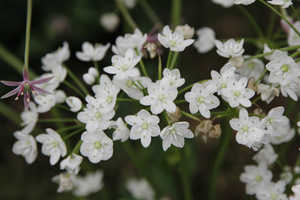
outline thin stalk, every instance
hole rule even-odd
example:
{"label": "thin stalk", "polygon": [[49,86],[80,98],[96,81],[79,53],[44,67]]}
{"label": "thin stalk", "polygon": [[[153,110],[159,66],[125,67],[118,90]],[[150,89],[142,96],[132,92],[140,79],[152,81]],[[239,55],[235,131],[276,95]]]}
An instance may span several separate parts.
{"label": "thin stalk", "polygon": [[272,32],[274,27],[275,21],[275,16],[276,16],[274,12],[272,12],[270,22],[268,23],[269,25],[267,31],[267,38],[271,38]]}
{"label": "thin stalk", "polygon": [[177,58],[179,54],[179,52],[175,52],[172,57],[172,59],[170,67],[169,67],[171,71],[174,67],[177,59]]}
{"label": "thin stalk", "polygon": [[83,93],[70,83],[68,81],[64,80],[63,83],[73,90],[83,98],[85,98],[85,95]]}
{"label": "thin stalk", "polygon": [[73,136],[85,130],[85,127],[82,127],[82,128],[75,131],[69,134],[62,138],[64,141]]}
{"label": "thin stalk", "polygon": [[70,76],[80,89],[84,92],[85,96],[90,94],[89,93],[88,91],[82,83],[70,69],[66,66],[65,66],[67,70],[67,74]]}
{"label": "thin stalk", "polygon": [[257,103],[255,102],[261,99],[261,96],[258,96],[258,97],[254,99],[251,103],[253,104]]}
{"label": "thin stalk", "polygon": [[187,101],[183,99],[184,100],[175,100],[174,102],[175,104],[186,103]]}
{"label": "thin stalk", "polygon": [[214,200],[217,199],[217,194],[216,190],[218,174],[228,148],[231,140],[232,135],[232,131],[230,126],[227,122],[225,126],[225,130],[222,134],[223,137],[219,140],[221,143],[219,148],[217,148],[218,150],[216,158],[213,165],[212,172],[210,180],[209,194],[210,200]]}
{"label": "thin stalk", "polygon": [[188,113],[181,110],[181,112],[180,110],[181,114],[187,117],[197,121],[201,121],[201,120],[193,115]]}
{"label": "thin stalk", "polygon": [[257,33],[260,38],[264,38],[264,36],[260,28],[256,22],[256,21],[253,17],[243,6],[239,5],[238,6],[238,7],[243,14],[244,14],[251,24]]}
{"label": "thin stalk", "polygon": [[24,62],[24,66],[27,71],[28,71],[29,55],[30,38],[31,21],[32,11],[32,0],[28,0],[27,3],[27,12],[26,29],[26,34],[25,45]]}
{"label": "thin stalk", "polygon": [[173,53],[170,49],[167,62],[166,68],[169,68],[170,63],[172,55],[173,55]]}
{"label": "thin stalk", "polygon": [[272,6],[270,4],[263,0],[258,0],[265,5],[278,15],[294,30],[297,34],[299,36],[300,36],[300,32],[291,24],[287,18],[278,11]]}
{"label": "thin stalk", "polygon": [[267,67],[260,76],[255,82],[255,85],[259,84],[258,83],[262,78],[268,70],[267,71]]}
{"label": "thin stalk", "polygon": [[139,4],[140,4],[142,8],[148,16],[154,25],[157,25],[161,31],[163,28],[163,24],[160,19],[151,7],[147,1],[148,0],[139,0]]}
{"label": "thin stalk", "polygon": [[[98,73],[98,77],[100,77],[100,73],[99,68],[97,61],[95,61],[93,62],[96,69]],[[99,82],[99,79],[98,80]]]}
{"label": "thin stalk", "polygon": [[67,111],[70,111],[70,108],[66,106],[59,104],[55,104],[55,107],[60,108]]}
{"label": "thin stalk", "polygon": [[191,200],[193,199],[191,189],[190,180],[189,176],[187,172],[188,172],[187,163],[188,163],[185,159],[186,155],[185,154],[185,150],[187,149],[183,149],[183,151],[180,151],[180,154],[182,162],[180,162],[179,170],[181,178],[183,184],[184,198],[186,200]]}
{"label": "thin stalk", "polygon": [[300,55],[300,51],[296,51],[296,52],[289,56],[292,58],[294,58]]}
{"label": "thin stalk", "polygon": [[117,101],[118,102],[122,101],[133,102],[139,102],[139,100],[133,99],[121,98],[117,98],[116,102]]}
{"label": "thin stalk", "polygon": [[46,122],[44,123],[53,122],[76,122],[78,121],[74,118],[52,118],[50,119],[38,119],[38,122]]}
{"label": "thin stalk", "polygon": [[77,124],[79,125],[75,125],[66,127],[56,130],[56,131],[60,133],[63,132],[78,128],[82,127],[84,125],[82,124]]}
{"label": "thin stalk", "polygon": [[300,21],[300,17],[298,13],[298,12],[293,5],[290,5],[290,6],[292,9],[298,21]]}
{"label": "thin stalk", "polygon": [[181,13],[181,9],[182,5],[181,4],[181,0],[174,0],[172,1],[171,22],[173,23],[171,23],[173,27],[172,26],[173,30],[177,25],[179,25]]}
{"label": "thin stalk", "polygon": [[142,59],[139,61],[139,62],[144,75],[147,77],[149,77],[147,73],[147,72]]}
{"label": "thin stalk", "polygon": [[[23,72],[23,66],[24,68],[22,61],[14,55],[7,49],[1,44],[0,45],[0,59],[1,59],[8,64],[14,69],[15,69],[21,76]],[[37,77],[37,76],[33,71],[29,69],[28,72],[30,77],[33,78]]]}
{"label": "thin stalk", "polygon": [[120,0],[115,0],[115,2],[121,12],[121,13],[130,27],[134,30],[134,29],[138,28],[138,27],[128,11],[126,7],[123,2],[119,1]]}
{"label": "thin stalk", "polygon": [[72,155],[74,152],[74,154],[78,154],[80,149],[81,145],[83,142],[82,140],[79,140],[76,145],[72,151],[70,155]]}
{"label": "thin stalk", "polygon": [[162,69],[161,56],[158,54],[157,53],[158,57],[158,80],[161,80],[162,76]]}
{"label": "thin stalk", "polygon": [[164,109],[163,114],[169,126],[171,126],[171,124],[168,116],[165,110]]}

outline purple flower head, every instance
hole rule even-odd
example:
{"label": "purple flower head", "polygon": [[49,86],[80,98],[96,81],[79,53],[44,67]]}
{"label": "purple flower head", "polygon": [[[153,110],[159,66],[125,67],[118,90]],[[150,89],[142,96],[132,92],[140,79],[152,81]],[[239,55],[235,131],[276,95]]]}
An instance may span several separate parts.
{"label": "purple flower head", "polygon": [[17,100],[20,95],[24,95],[24,104],[26,109],[28,109],[30,100],[30,92],[31,92],[36,95],[37,95],[37,92],[48,94],[52,94],[51,93],[36,86],[36,85],[45,83],[49,81],[53,78],[53,76],[32,81],[29,80],[29,77],[27,69],[24,66],[23,71],[23,81],[19,82],[9,81],[2,81],[0,82],[8,86],[18,86],[15,89],[2,96],[1,99],[7,98],[16,94],[17,94],[17,97],[14,99]]}

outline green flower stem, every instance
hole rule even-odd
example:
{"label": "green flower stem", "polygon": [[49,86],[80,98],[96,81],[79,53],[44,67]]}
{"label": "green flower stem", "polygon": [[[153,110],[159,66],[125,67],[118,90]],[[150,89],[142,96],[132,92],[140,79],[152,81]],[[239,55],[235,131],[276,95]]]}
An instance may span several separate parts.
{"label": "green flower stem", "polygon": [[135,22],[130,15],[130,14],[127,9],[123,2],[119,1],[120,0],[115,0],[115,2],[121,12],[121,13],[130,27],[134,30],[134,29],[138,28],[138,27]]}
{"label": "green flower stem", "polygon": [[125,151],[135,166],[139,172],[141,176],[145,177],[155,191],[157,195],[159,191],[158,188],[154,182],[151,176],[149,175],[148,170],[146,170],[144,162],[141,161],[139,156],[137,156],[136,150],[134,150],[130,143],[130,141],[125,141],[127,142],[122,142],[123,147],[125,150]]}
{"label": "green flower stem", "polygon": [[300,58],[294,61],[297,63],[300,62]]}
{"label": "green flower stem", "polygon": [[290,5],[290,6],[292,9],[298,21],[300,21],[300,17],[298,13],[298,12],[293,5]]}
{"label": "green flower stem", "polygon": [[289,56],[292,58],[294,58],[300,55],[300,51],[296,51],[296,52]]}
{"label": "green flower stem", "polygon": [[55,104],[55,107],[60,108],[67,111],[70,111],[70,108],[66,106],[59,104]]}
{"label": "green flower stem", "polygon": [[162,76],[162,69],[161,56],[158,54],[157,53],[158,59],[158,80],[161,80]]}
{"label": "green flower stem", "polygon": [[50,119],[38,119],[38,122],[42,122],[43,124],[43,122],[47,123],[52,122],[77,122],[77,119],[73,118],[52,118]]}
{"label": "green flower stem", "polygon": [[263,0],[258,0],[265,5],[278,15],[296,32],[299,37],[300,35],[300,34],[298,30],[287,20],[287,18],[278,11],[272,6],[270,4]]}
{"label": "green flower stem", "polygon": [[244,6],[239,5],[237,6],[240,10],[246,17],[249,21],[257,33],[260,38],[264,38],[264,36],[260,28],[256,22],[256,21],[253,17],[244,7]]}
{"label": "green flower stem", "polygon": [[21,123],[20,114],[19,114],[13,109],[7,105],[2,102],[0,102],[0,114],[4,116],[12,122],[17,125],[20,126]]}
{"label": "green flower stem", "polygon": [[257,103],[255,102],[261,99],[261,96],[258,96],[258,97],[254,99],[251,103],[253,104]]}
{"label": "green flower stem", "polygon": [[163,24],[160,19],[156,14],[147,1],[148,0],[139,0],[139,4],[140,4],[142,8],[148,16],[150,20],[151,20],[154,25],[158,26],[161,31],[163,28]]}
{"label": "green flower stem", "polygon": [[[1,44],[0,45],[0,59],[1,59],[8,64],[14,69],[21,75],[22,75],[23,71],[23,66],[24,68],[22,61],[21,61],[8,50]],[[37,77],[37,76],[33,71],[29,69],[28,72],[30,77],[33,78]]]}
{"label": "green flower stem", "polygon": [[172,57],[172,59],[171,64],[169,68],[170,68],[171,71],[174,67],[179,54],[179,52],[175,52]]}
{"label": "green flower stem", "polygon": [[[223,133],[222,134],[220,139],[218,140],[221,142],[219,148],[217,148],[218,150],[215,160],[213,163],[212,172],[209,185],[209,199],[212,200],[216,200],[217,198],[217,194],[216,190],[218,174],[228,148],[232,137],[232,131],[230,126],[227,122],[226,124],[224,124],[225,128]],[[226,120],[229,121],[229,120],[230,119]]]}
{"label": "green flower stem", "polygon": [[[179,91],[178,94],[179,95],[189,89],[192,88],[195,83],[193,83],[189,85]],[[208,78],[207,80],[203,80],[196,83],[203,83],[209,80]]]}
{"label": "green flower stem", "polygon": [[24,66],[28,72],[29,55],[30,38],[31,19],[32,13],[32,0],[28,0],[27,3],[27,13],[26,30],[26,34],[25,45],[24,62]]}
{"label": "green flower stem", "polygon": [[129,99],[125,98],[117,98],[116,102],[117,101],[118,102],[122,101],[131,102],[138,102],[140,101],[135,99],[131,99],[127,98]]}
{"label": "green flower stem", "polygon": [[180,109],[181,114],[187,117],[197,121],[202,121],[200,119],[189,113],[185,112],[181,110]]}
{"label": "green flower stem", "polygon": [[84,142],[81,140],[79,140],[74,148],[71,153],[71,156],[74,152],[74,154],[78,154],[80,150],[81,144]]}
{"label": "green flower stem", "polygon": [[80,89],[84,92],[85,96],[90,94],[89,93],[88,91],[82,83],[70,69],[65,65],[63,66],[66,67],[67,70],[67,74],[70,76]]}
{"label": "green flower stem", "polygon": [[163,114],[169,126],[171,126],[171,124],[168,116],[165,110],[164,109]]}
{"label": "green flower stem", "polygon": [[144,90],[137,84],[133,81],[132,82],[132,84],[135,86],[137,86],[135,87],[142,91]]}
{"label": "green flower stem", "polygon": [[73,136],[79,133],[82,133],[85,129],[85,127],[82,127],[82,128],[75,131],[62,138],[64,141]]}
{"label": "green flower stem", "polygon": [[183,185],[184,197],[185,200],[191,200],[193,199],[191,190],[190,179],[188,174],[188,170],[187,166],[188,160],[184,159],[186,158],[186,149],[182,149],[184,150],[180,151],[181,160],[180,164],[179,169],[180,174]]}
{"label": "green flower stem", "polygon": [[101,82],[100,81],[99,79],[100,75],[99,67],[97,61],[93,61],[95,67],[98,73],[97,79],[97,83]]}
{"label": "green flower stem", "polygon": [[[149,77],[147,73],[146,69],[143,62],[142,57],[139,62],[144,75],[147,77]],[[138,56],[140,55],[140,54],[137,48],[134,48],[135,51]]]}
{"label": "green flower stem", "polygon": [[169,68],[170,63],[173,52],[170,50],[169,53],[167,63],[166,68]]}
{"label": "green flower stem", "polygon": [[173,30],[177,25],[179,25],[181,13],[181,9],[182,5],[181,4],[181,0],[173,0],[172,3],[172,9],[171,13],[172,11],[171,22],[173,23],[171,23],[173,27],[172,26]]}
{"label": "green flower stem", "polygon": [[175,100],[174,102],[175,104],[186,103],[187,101],[183,99],[184,100]]}
{"label": "green flower stem", "polygon": [[70,130],[79,128],[85,126],[82,124],[75,124],[77,125],[69,126],[65,127],[57,130],[56,131],[60,133],[63,132],[69,131]]}
{"label": "green flower stem", "polygon": [[[267,53],[264,53],[253,56],[246,58],[245,57],[245,61],[251,60],[254,59],[259,58],[273,54],[273,53],[275,50],[271,51]],[[300,45],[298,45],[294,46],[286,47],[278,49],[280,51],[284,51],[282,52],[287,51],[295,50],[300,48]]]}
{"label": "green flower stem", "polygon": [[79,95],[83,98],[85,98],[85,95],[74,86],[70,83],[68,81],[64,80],[63,83],[73,90]]}
{"label": "green flower stem", "polygon": [[271,15],[271,19],[269,20],[267,32],[267,38],[271,38],[271,37],[273,30],[275,22],[276,15],[273,11],[272,13]]}
{"label": "green flower stem", "polygon": [[267,71],[267,67],[260,76],[255,82],[255,85],[257,85],[260,80],[261,80],[268,70]]}

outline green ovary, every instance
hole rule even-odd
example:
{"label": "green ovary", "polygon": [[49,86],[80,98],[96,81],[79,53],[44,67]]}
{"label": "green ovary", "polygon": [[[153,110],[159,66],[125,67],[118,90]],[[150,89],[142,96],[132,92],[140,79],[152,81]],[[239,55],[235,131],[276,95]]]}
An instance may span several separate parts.
{"label": "green ovary", "polygon": [[238,96],[242,93],[240,91],[236,90],[234,93],[235,96]]}
{"label": "green ovary", "polygon": [[143,123],[142,126],[143,129],[148,129],[148,124],[147,123]]}
{"label": "green ovary", "polygon": [[248,131],[249,127],[246,125],[245,124],[242,128],[243,131]]}
{"label": "green ovary", "polygon": [[282,65],[281,68],[282,72],[284,72],[284,73],[289,71],[290,68],[289,65]]}
{"label": "green ovary", "polygon": [[204,103],[205,99],[202,95],[201,97],[198,98],[198,102],[200,103]]}
{"label": "green ovary", "polygon": [[102,144],[98,141],[94,143],[94,148],[96,149],[100,149],[102,145],[100,145]]}
{"label": "green ovary", "polygon": [[101,118],[101,114],[98,112],[97,111],[94,115],[94,117],[98,119],[99,118]]}
{"label": "green ovary", "polygon": [[160,94],[158,97],[158,100],[162,101],[162,100],[166,99],[165,98],[164,94]]}

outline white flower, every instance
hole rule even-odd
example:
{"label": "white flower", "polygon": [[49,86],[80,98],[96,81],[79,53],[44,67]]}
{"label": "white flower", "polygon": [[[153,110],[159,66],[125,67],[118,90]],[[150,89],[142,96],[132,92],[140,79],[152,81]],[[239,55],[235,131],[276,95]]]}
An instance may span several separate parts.
{"label": "white flower", "polygon": [[33,129],[35,126],[38,119],[38,113],[36,109],[36,105],[32,102],[29,103],[29,108],[31,109],[26,109],[22,112],[20,116],[22,120],[21,126],[25,126],[24,129],[26,129],[26,132],[31,133]]}
{"label": "white flower", "polygon": [[239,5],[237,4],[249,5],[255,2],[257,0],[234,0],[234,4]]}
{"label": "white flower", "polygon": [[262,187],[257,191],[256,196],[258,200],[266,200],[273,199],[284,200],[288,200],[288,199],[285,193],[284,195],[285,187],[286,185],[284,181],[278,181],[277,183],[269,182],[271,183],[267,184],[263,187]]}
{"label": "white flower", "polygon": [[295,78],[300,75],[300,71],[299,67],[292,58],[288,56],[282,52],[278,50],[276,50],[273,54],[271,58],[271,60],[266,66],[266,67],[270,72],[269,81],[272,83],[280,83],[284,84]]}
{"label": "white flower", "polygon": [[128,9],[130,9],[134,8],[137,2],[136,0],[118,0],[122,2],[123,2]]}
{"label": "white flower", "polygon": [[249,78],[254,77],[255,81],[260,77],[263,72],[265,68],[265,66],[263,62],[261,60],[257,59],[250,59],[252,60],[245,61],[242,66],[241,68],[237,68],[236,71],[236,73],[240,74],[242,76]]}
{"label": "white flower", "polygon": [[291,189],[293,191],[294,195],[289,197],[289,200],[296,200],[300,199],[300,184],[296,185],[293,185]]}
{"label": "white flower", "polygon": [[37,96],[39,97],[35,96],[34,99],[37,104],[38,104],[37,111],[39,113],[43,113],[47,112],[54,106],[56,102],[55,95],[51,94],[44,94],[42,95]]}
{"label": "white flower", "polygon": [[223,88],[222,91],[222,95],[224,95],[229,103],[231,107],[236,107],[240,105],[240,104],[246,107],[251,107],[251,102],[249,99],[253,97],[255,94],[255,93],[252,89],[246,88],[248,80],[246,77],[242,77],[239,81],[233,80],[235,79],[230,79],[227,84],[227,88]]}
{"label": "white flower", "polygon": [[298,121],[297,124],[298,127],[300,127],[300,121]]}
{"label": "white flower", "polygon": [[254,155],[253,160],[255,160],[258,164],[260,163],[264,163],[268,165],[273,164],[276,160],[278,156],[274,151],[273,146],[269,144],[265,144],[262,149],[260,149],[258,153]]}
{"label": "white flower", "polygon": [[141,31],[139,29],[135,29],[134,34],[125,34],[125,36],[124,37],[118,36],[116,40],[116,45],[114,45],[112,46],[112,50],[115,54],[120,56],[124,56],[126,51],[129,49],[131,49],[136,51],[138,52],[134,52],[136,56],[137,55],[142,55],[142,51],[145,41],[146,43],[147,38],[147,34],[145,34],[143,35]]}
{"label": "white flower", "polygon": [[111,66],[108,66],[102,69],[109,74],[115,74],[115,78],[120,79],[124,79],[128,77],[138,77],[140,74],[138,68],[135,67],[137,63],[141,60],[141,57],[140,56],[136,56],[135,57],[134,52],[132,49],[128,49],[126,52],[124,57],[116,55],[113,56],[111,60],[112,64]]}
{"label": "white flower", "polygon": [[285,142],[289,142],[295,135],[295,129],[290,127],[290,124],[289,124],[282,126],[278,126],[276,129],[276,134],[275,134],[272,136],[270,138],[272,144],[280,144]]}
{"label": "white flower", "polygon": [[112,128],[116,130],[113,133],[113,141],[117,140],[121,140],[121,142],[123,142],[127,140],[128,140],[129,136],[129,130],[122,119],[122,118],[119,117],[117,120],[118,121],[110,121],[108,126],[110,127],[108,128]]}
{"label": "white flower", "polygon": [[[280,90],[282,94],[284,97],[288,97],[288,96],[294,100],[294,101],[298,101],[298,97],[300,89],[300,78],[299,76],[296,78],[292,79],[289,81],[285,83],[281,83],[280,88]],[[298,96],[297,94],[298,92]]]}
{"label": "white flower", "polygon": [[241,182],[246,183],[246,194],[252,195],[256,193],[257,193],[258,190],[266,185],[271,181],[272,177],[273,176],[271,171],[268,170],[266,165],[264,164],[259,164],[258,166],[250,165],[245,166],[245,172],[243,172],[240,176],[240,178]]}
{"label": "white flower", "polygon": [[65,92],[62,90],[56,90],[54,96],[55,94],[55,100],[56,104],[60,104],[65,102],[66,98],[67,98]]}
{"label": "white flower", "polygon": [[37,145],[35,140],[33,136],[28,134],[29,133],[24,130],[20,131],[18,131],[14,132],[14,136],[18,141],[15,142],[12,149],[13,153],[17,155],[22,155],[25,159],[28,164],[29,164],[33,163],[37,156]]}
{"label": "white flower", "polygon": [[246,109],[242,108],[239,112],[239,119],[237,118],[232,119],[229,121],[230,125],[234,130],[238,131],[236,135],[236,139],[239,144],[241,144],[245,145],[250,148],[252,148],[256,150],[260,147],[263,142],[264,144],[264,131],[259,128],[259,122],[260,124],[259,118],[255,116],[251,117],[248,116],[248,113]]}
{"label": "white flower", "polygon": [[83,79],[86,84],[90,85],[94,84],[96,79],[95,78],[94,76],[88,73],[86,73],[83,75]]}
{"label": "white flower", "polygon": [[163,141],[163,150],[166,151],[171,145],[171,144],[177,147],[182,148],[184,145],[184,138],[193,138],[194,136],[194,134],[188,129],[189,125],[189,123],[187,122],[178,122],[174,123],[170,126],[165,127],[161,132],[160,135]]}
{"label": "white flower", "polygon": [[66,146],[65,144],[58,133],[53,130],[49,128],[46,129],[47,134],[41,134],[37,136],[36,135],[36,140],[41,143],[43,144],[42,147],[42,153],[45,155],[50,156],[50,164],[53,165],[57,163],[61,155],[63,158],[66,154]]}
{"label": "white flower", "polygon": [[80,169],[80,165],[83,159],[82,156],[80,156],[74,153],[73,153],[66,158],[67,159],[62,160],[60,164],[60,168],[61,170],[65,169],[68,173],[73,174],[78,174],[78,173]]}
{"label": "white flower", "polygon": [[96,68],[94,67],[90,67],[88,70],[88,74],[93,75],[91,76],[98,77],[99,75],[99,74]]}
{"label": "white flower", "polygon": [[211,1],[217,4],[221,5],[226,8],[230,7],[234,5],[234,1],[236,0],[213,0]]}
{"label": "white flower", "polygon": [[152,115],[147,111],[143,109],[137,113],[137,116],[131,115],[125,117],[125,121],[132,126],[131,130],[130,131],[130,139],[136,140],[141,138],[141,142],[144,147],[148,147],[150,145],[151,141],[151,137],[154,137],[159,135],[160,133],[160,129],[158,124],[160,120],[159,119],[156,115]]}
{"label": "white flower", "polygon": [[95,44],[95,46],[88,42],[84,42],[82,45],[82,48],[83,52],[76,52],[76,56],[79,60],[86,61],[99,61],[103,59],[106,53],[106,52],[110,46],[110,44],[109,43],[104,46],[101,44]]}
{"label": "white flower", "polygon": [[68,191],[72,190],[74,185],[73,182],[73,177],[68,173],[61,173],[58,175],[53,177],[52,180],[54,182],[59,184],[59,188],[57,190],[58,193],[65,192],[63,191]]}
{"label": "white flower", "polygon": [[281,8],[287,8],[294,3],[292,3],[292,0],[291,0],[268,0],[267,2],[274,5],[279,5],[283,7]]}
{"label": "white flower", "polygon": [[91,194],[92,193],[98,192],[103,186],[103,175],[104,175],[103,171],[99,170],[97,170],[97,171],[93,173],[89,173],[84,177],[80,176],[76,176],[74,179],[74,188],[73,192],[75,196],[87,196]]}
{"label": "white flower", "polygon": [[194,28],[191,27],[187,24],[183,25],[180,25],[175,28],[175,31],[181,31],[183,35],[184,39],[192,39],[194,35]]}
{"label": "white flower", "polygon": [[[285,116],[283,116],[284,110],[285,110],[284,107],[277,107],[272,109],[271,109],[266,117],[264,117],[261,121],[261,127],[265,128],[266,127],[268,134],[272,135],[270,136],[275,136],[277,135],[276,131],[280,126],[284,126],[289,124],[289,119]],[[280,133],[279,134],[280,136]]]}
{"label": "white flower", "polygon": [[204,27],[197,30],[196,33],[198,37],[198,38],[193,45],[197,49],[199,53],[206,53],[212,49],[215,45],[215,34],[214,30],[208,27]]}
{"label": "white flower", "polygon": [[163,71],[163,76],[169,79],[169,84],[170,86],[179,87],[183,85],[185,81],[185,79],[184,78],[180,78],[180,73],[179,69],[174,69],[170,71],[170,69],[166,68]]}
{"label": "white flower", "polygon": [[86,131],[81,135],[81,139],[83,142],[80,148],[80,151],[82,155],[88,157],[89,161],[93,163],[98,163],[102,160],[107,160],[112,157],[113,151],[113,144],[112,140],[108,137],[106,135],[102,130],[95,130],[93,131]]}
{"label": "white flower", "polygon": [[76,97],[72,96],[68,97],[68,99],[67,97],[66,102],[70,108],[71,111],[74,112],[75,112],[79,111],[82,107],[82,103],[80,99]]}
{"label": "white flower", "polygon": [[258,94],[262,94],[261,95],[262,102],[263,101],[267,102],[268,105],[274,98],[276,96],[278,97],[280,93],[278,89],[274,87],[261,83],[258,85],[257,92]]}
{"label": "white flower", "polygon": [[217,71],[213,70],[211,71],[211,75],[212,79],[215,84],[217,88],[217,91],[219,95],[222,93],[222,89],[225,88],[227,88],[227,84],[229,80],[235,79],[235,71],[236,69],[231,62],[229,62],[222,67],[220,71],[220,75]]}
{"label": "white flower", "polygon": [[170,48],[171,51],[179,52],[183,51],[186,47],[191,45],[194,41],[194,39],[187,39],[185,40],[181,31],[177,31],[173,32],[170,30],[169,26],[165,26],[163,29],[163,34],[158,34],[158,39],[161,44],[166,48]]}
{"label": "white flower", "polygon": [[[266,44],[264,44],[263,54],[264,53],[270,53],[272,51],[268,45]],[[270,61],[272,56],[272,54],[270,55],[264,56],[265,59]]]}
{"label": "white flower", "polygon": [[117,79],[114,77],[113,81],[117,87],[118,87],[124,91],[130,98],[134,99],[139,100],[144,97],[144,94],[142,90],[143,88],[147,88],[149,83],[151,83],[152,82],[150,78],[146,77],[129,77],[125,79],[119,80],[121,79]]}
{"label": "white flower", "polygon": [[[290,27],[288,37],[288,42],[289,46],[291,46],[300,45],[300,38],[298,34],[292,29]],[[300,31],[300,21],[296,21],[293,25],[296,29],[296,30]]]}
{"label": "white flower", "polygon": [[119,16],[116,14],[112,12],[107,12],[109,13],[104,13],[100,18],[99,20],[100,24],[105,30],[109,32],[113,32],[118,26],[120,22]]}
{"label": "white flower", "polygon": [[190,111],[193,115],[199,111],[203,117],[204,116],[206,118],[210,118],[211,114],[210,113],[210,109],[216,108],[220,105],[220,101],[217,97],[213,95],[214,91],[215,93],[217,88],[214,84],[210,84],[206,86],[203,84],[195,83],[192,88],[190,93],[188,91],[185,95],[185,99],[190,103],[189,106]]}
{"label": "white flower", "polygon": [[151,112],[154,114],[158,114],[165,110],[172,113],[176,111],[176,106],[173,102],[177,96],[178,92],[176,88],[169,85],[169,81],[167,78],[163,78],[159,83],[150,83],[148,86],[147,90],[149,95],[144,97],[139,102],[143,105],[150,105]]}
{"label": "white flower", "polygon": [[130,192],[135,199],[153,200],[154,200],[154,191],[150,185],[145,178],[139,180],[131,178],[126,183],[126,187]]}
{"label": "white flower", "polygon": [[217,40],[215,40],[215,44],[217,48],[217,53],[221,56],[227,58],[234,57],[238,57],[242,55],[244,51],[243,47],[244,39],[243,39],[240,41],[235,41],[234,39],[230,39],[223,43],[221,41]]}
{"label": "white flower", "polygon": [[88,103],[82,112],[78,113],[77,118],[80,122],[86,123],[86,130],[91,131],[98,129],[104,130],[108,128],[108,122],[113,118],[115,114],[115,110],[109,110],[102,105],[98,100],[88,95],[86,98],[86,100]]}

